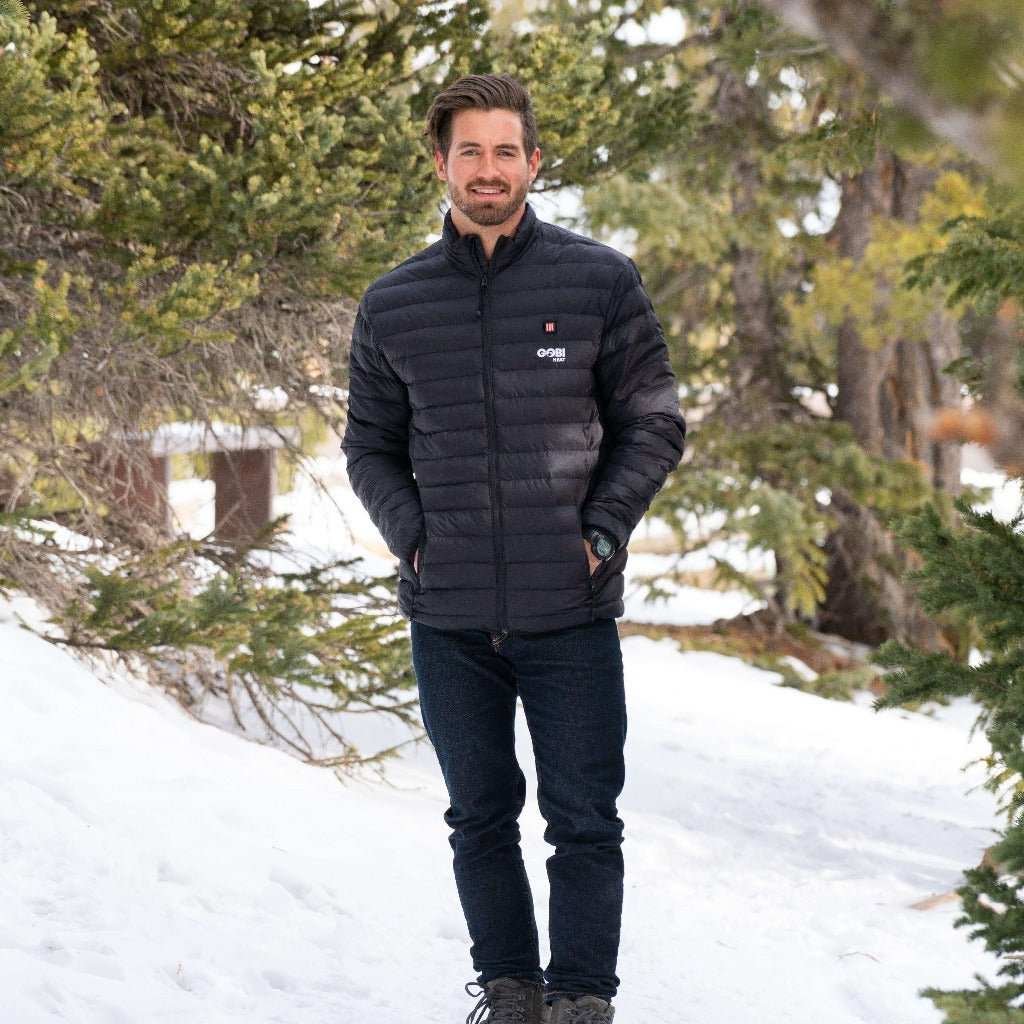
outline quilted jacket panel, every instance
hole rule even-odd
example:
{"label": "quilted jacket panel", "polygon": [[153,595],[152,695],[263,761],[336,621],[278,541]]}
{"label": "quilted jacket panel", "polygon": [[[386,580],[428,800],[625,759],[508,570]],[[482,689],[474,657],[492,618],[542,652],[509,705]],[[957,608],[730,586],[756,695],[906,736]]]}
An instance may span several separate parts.
{"label": "quilted jacket panel", "polygon": [[[539,632],[623,614],[623,573],[630,534],[683,454],[686,428],[663,333],[633,260],[611,247],[539,219],[529,201],[513,236],[501,236],[488,262],[477,234],[460,235],[447,212],[441,238],[377,279],[367,289],[357,310],[349,366],[349,415],[342,446],[352,487],[399,562],[398,604],[402,615],[436,627]],[[590,525],[614,535],[619,549],[591,575],[581,532]],[[420,548],[419,573],[411,561]]]}

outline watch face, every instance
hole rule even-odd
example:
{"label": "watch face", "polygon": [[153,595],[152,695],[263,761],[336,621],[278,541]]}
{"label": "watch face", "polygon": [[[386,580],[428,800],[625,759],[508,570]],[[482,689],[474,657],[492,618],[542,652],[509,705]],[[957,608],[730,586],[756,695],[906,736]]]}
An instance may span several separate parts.
{"label": "watch face", "polygon": [[603,558],[607,557],[611,554],[613,546],[607,538],[599,537],[596,542],[594,549],[599,558]]}

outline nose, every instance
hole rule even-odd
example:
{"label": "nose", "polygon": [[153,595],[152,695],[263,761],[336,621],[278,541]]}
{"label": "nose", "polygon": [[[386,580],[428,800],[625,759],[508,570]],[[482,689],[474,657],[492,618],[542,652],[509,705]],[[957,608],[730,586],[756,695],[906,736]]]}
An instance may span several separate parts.
{"label": "nose", "polygon": [[479,168],[479,174],[481,178],[489,182],[494,182],[499,179],[496,160],[493,154],[485,153],[481,159],[481,164]]}

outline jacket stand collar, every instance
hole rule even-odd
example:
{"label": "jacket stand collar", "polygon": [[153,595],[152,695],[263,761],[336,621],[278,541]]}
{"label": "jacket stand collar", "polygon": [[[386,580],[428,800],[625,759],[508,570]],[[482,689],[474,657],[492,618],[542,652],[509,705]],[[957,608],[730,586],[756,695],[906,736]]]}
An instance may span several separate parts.
{"label": "jacket stand collar", "polygon": [[[485,271],[486,263],[483,247],[479,234],[472,232],[460,235],[452,219],[450,207],[445,213],[442,237],[445,252],[449,260],[466,273],[474,276]],[[536,233],[537,217],[533,206],[527,200],[523,214],[512,235],[499,235],[490,262],[490,270],[492,274],[515,261],[526,249]]]}

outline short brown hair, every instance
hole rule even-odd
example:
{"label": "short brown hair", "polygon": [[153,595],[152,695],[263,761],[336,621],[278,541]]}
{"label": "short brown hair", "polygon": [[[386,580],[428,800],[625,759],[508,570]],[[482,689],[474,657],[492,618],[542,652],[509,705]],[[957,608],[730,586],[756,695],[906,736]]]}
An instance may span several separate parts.
{"label": "short brown hair", "polygon": [[527,161],[539,144],[536,120],[528,92],[518,80],[507,74],[474,74],[461,77],[436,96],[427,112],[427,124],[425,132],[433,148],[440,149],[446,162],[451,142],[451,120],[455,112],[466,109],[507,109],[519,115],[522,125],[523,140]]}

